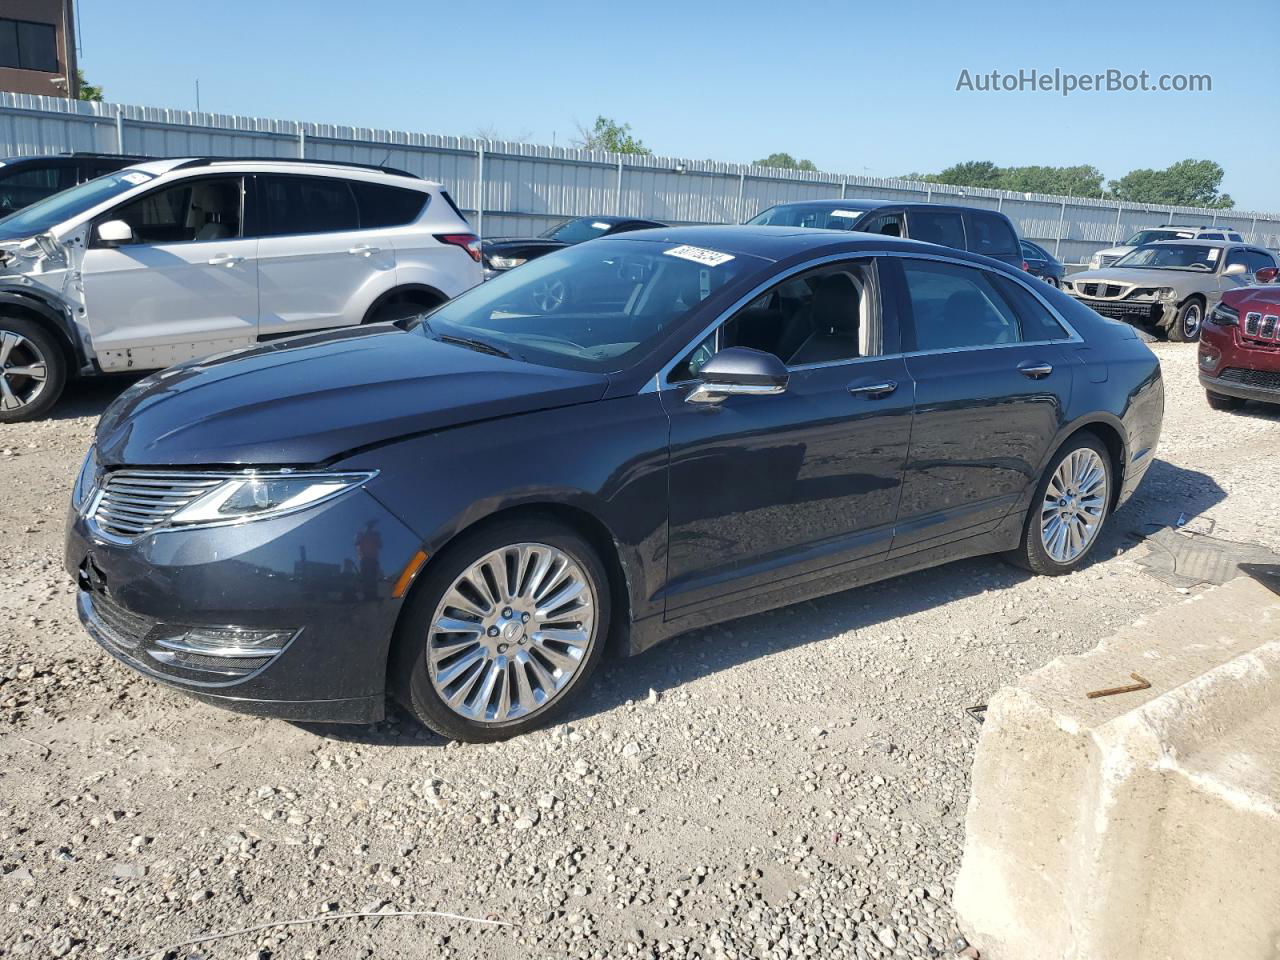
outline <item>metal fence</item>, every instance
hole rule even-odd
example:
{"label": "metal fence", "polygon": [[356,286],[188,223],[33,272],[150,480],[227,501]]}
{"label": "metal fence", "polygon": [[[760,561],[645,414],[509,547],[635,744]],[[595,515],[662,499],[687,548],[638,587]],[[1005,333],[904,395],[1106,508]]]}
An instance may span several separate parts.
{"label": "metal fence", "polygon": [[673,224],[741,222],[777,202],[840,197],[938,201],[1003,210],[1026,238],[1034,240],[1067,262],[1084,262],[1093,251],[1119,242],[1139,228],[1170,222],[1231,226],[1251,241],[1280,251],[1280,214],[1151,205],[948,186],[910,181],[649,156],[621,155],[539,145],[269,119],[0,93],[0,151],[11,156],[73,151],[123,152],[157,156],[281,156],[387,164],[445,183],[481,235],[533,235],[566,216],[618,214],[655,219]]}

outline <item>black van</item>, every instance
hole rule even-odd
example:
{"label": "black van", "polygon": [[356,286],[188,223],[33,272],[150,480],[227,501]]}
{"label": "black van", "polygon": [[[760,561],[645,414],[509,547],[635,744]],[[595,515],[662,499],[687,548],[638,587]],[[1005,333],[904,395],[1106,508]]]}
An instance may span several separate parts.
{"label": "black van", "polygon": [[753,225],[765,225],[860,231],[935,243],[988,256],[1020,269],[1025,267],[1017,232],[1009,218],[1000,212],[960,206],[930,203],[908,203],[857,198],[783,203],[768,208],[746,223]]}
{"label": "black van", "polygon": [[56,193],[102,175],[114,172],[143,158],[135,156],[88,153],[68,153],[56,155],[9,158],[0,159],[0,217],[8,215]]}

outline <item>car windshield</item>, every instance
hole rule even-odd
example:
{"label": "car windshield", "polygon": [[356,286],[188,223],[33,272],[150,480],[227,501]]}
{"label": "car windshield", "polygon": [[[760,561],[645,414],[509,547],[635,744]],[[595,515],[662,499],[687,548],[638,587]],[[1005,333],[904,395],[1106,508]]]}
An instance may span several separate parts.
{"label": "car windshield", "polygon": [[577,244],[600,236],[607,232],[614,224],[590,218],[579,218],[566,221],[555,226],[544,232],[539,236],[549,239],[553,239],[566,244]]}
{"label": "car windshield", "polygon": [[124,170],[102,176],[56,194],[12,214],[0,220],[0,241],[23,239],[44,233],[111,198],[124,193],[154,178],[152,174],[134,170]]}
{"label": "car windshield", "polygon": [[858,204],[856,200],[836,203],[812,203],[776,205],[767,209],[748,221],[748,225],[765,225],[844,230],[852,230],[854,224],[870,207]]}
{"label": "car windshield", "polygon": [[471,289],[425,317],[417,328],[436,338],[545,365],[600,372],[618,370],[711,295],[741,275],[759,270],[767,260],[667,242],[607,238],[585,245],[570,247],[537,259]]}
{"label": "car windshield", "polygon": [[1112,264],[1116,268],[1140,268],[1215,271],[1222,253],[1221,247],[1197,244],[1184,244],[1166,242],[1139,247]]}
{"label": "car windshield", "polygon": [[1126,241],[1125,245],[1132,246],[1139,246],[1163,240],[1178,239],[1190,239],[1194,237],[1194,232],[1185,230],[1159,229],[1150,229],[1137,232]]}

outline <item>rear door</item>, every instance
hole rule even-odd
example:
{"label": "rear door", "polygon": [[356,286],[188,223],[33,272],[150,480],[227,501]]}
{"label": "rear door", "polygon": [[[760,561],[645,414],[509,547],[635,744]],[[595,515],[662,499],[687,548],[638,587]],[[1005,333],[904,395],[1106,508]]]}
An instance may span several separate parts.
{"label": "rear door", "polygon": [[[151,369],[254,342],[258,321],[257,240],[243,238],[243,177],[236,175],[185,178],[158,188],[101,214],[92,225],[81,269],[88,322],[96,352],[104,369]],[[96,227],[112,219],[126,221],[133,233],[133,242],[113,247],[98,240]]]}
{"label": "rear door", "polygon": [[347,179],[289,174],[258,174],[253,177],[253,197],[250,230],[258,239],[260,298],[259,336],[266,338],[317,329],[359,324],[377,296],[395,285],[396,253],[388,231],[363,229],[353,185]]}
{"label": "rear door", "polygon": [[1010,288],[1043,304],[1020,283],[994,271],[942,259],[894,257],[905,305],[904,338],[907,368],[916,385],[916,404],[893,551],[896,556],[989,531],[1019,503],[1036,474],[1063,419],[1072,384],[1071,359],[1054,341],[1069,336],[1063,328],[1047,329],[1040,316],[1019,308]]}
{"label": "rear door", "polygon": [[906,236],[911,239],[938,244],[962,250],[966,248],[966,244],[963,217],[959,211],[919,209],[912,208],[906,212]]}
{"label": "rear door", "polygon": [[1023,261],[1023,255],[1019,239],[1010,222],[1001,214],[980,210],[972,210],[965,213],[968,249],[972,252],[996,259],[1020,269]]}

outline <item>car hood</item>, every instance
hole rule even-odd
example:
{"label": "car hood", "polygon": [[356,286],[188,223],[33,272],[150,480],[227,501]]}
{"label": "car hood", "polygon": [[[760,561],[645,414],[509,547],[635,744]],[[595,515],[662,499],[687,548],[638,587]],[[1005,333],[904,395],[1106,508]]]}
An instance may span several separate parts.
{"label": "car hood", "polygon": [[379,325],[293,338],[187,363],[151,376],[130,388],[105,411],[97,430],[98,459],[106,466],[301,465],[322,463],[354,449],[476,421],[600,399],[609,383],[606,376],[540,366],[494,356],[432,339],[421,326],[406,330],[392,326]]}
{"label": "car hood", "polygon": [[1145,268],[1129,269],[1113,267],[1079,272],[1069,276],[1068,280],[1078,288],[1081,283],[1099,282],[1144,287],[1172,287],[1181,292],[1190,292],[1216,286],[1215,274],[1207,272],[1172,269],[1153,269]]}
{"label": "car hood", "polygon": [[482,251],[486,254],[502,254],[517,250],[525,250],[547,252],[568,246],[564,242],[547,238],[489,238],[481,242]]}
{"label": "car hood", "polygon": [[1274,308],[1280,305],[1280,284],[1267,284],[1238,289],[1224,293],[1223,300],[1231,306],[1236,307],[1245,304],[1262,309]]}

